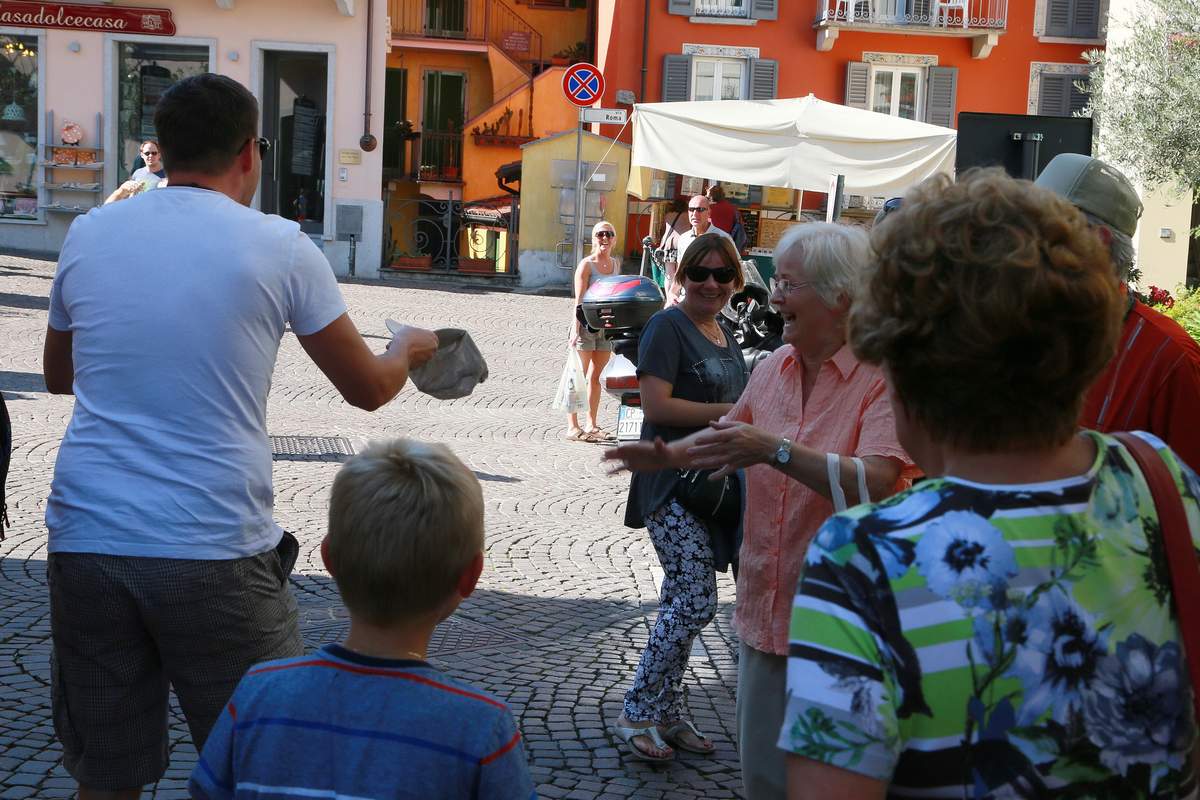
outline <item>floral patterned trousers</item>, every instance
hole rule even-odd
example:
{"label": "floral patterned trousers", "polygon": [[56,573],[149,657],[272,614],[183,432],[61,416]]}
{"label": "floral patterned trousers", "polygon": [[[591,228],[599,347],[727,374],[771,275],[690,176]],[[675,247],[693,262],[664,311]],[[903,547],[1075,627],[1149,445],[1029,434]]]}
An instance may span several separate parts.
{"label": "floral patterned trousers", "polygon": [[647,645],[641,656],[632,686],[625,696],[624,712],[627,719],[634,722],[648,720],[663,723],[683,717],[686,697],[683,680],[694,638],[714,618],[717,607],[717,591],[712,552],[707,527],[672,499],[664,506],[645,518],[647,528],[665,574],[661,590],[658,616]]}

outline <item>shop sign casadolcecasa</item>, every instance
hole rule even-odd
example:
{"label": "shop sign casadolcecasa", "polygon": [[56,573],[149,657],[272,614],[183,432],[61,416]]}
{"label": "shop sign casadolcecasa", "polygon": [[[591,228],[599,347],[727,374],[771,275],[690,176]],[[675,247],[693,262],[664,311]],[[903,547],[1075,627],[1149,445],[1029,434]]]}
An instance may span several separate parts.
{"label": "shop sign casadolcecasa", "polygon": [[0,26],[64,29],[116,33],[127,33],[170,36],[175,35],[176,29],[169,9],[162,8],[130,7],[68,4],[51,2],[32,2],[25,0],[0,0]]}

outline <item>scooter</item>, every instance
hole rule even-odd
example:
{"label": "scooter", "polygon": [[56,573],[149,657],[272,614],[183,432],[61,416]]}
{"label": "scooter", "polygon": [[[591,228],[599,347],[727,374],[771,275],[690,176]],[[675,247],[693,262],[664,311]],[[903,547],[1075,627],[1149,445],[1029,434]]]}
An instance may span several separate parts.
{"label": "scooter", "polygon": [[[662,293],[645,274],[645,261],[642,276],[624,276],[625,292],[613,291],[617,285],[599,290],[595,283],[582,298],[581,307],[585,323],[594,329],[603,329],[613,343],[614,355],[601,375],[601,387],[618,401],[617,442],[634,441],[640,439],[643,417],[636,368],[638,346],[642,329],[652,314],[643,302],[651,296],[650,286],[657,295],[657,311],[662,306]],[[783,318],[770,306],[768,289],[753,261],[743,261],[746,286],[731,297],[722,315],[733,329],[749,371],[753,369],[782,344]],[[664,253],[654,250],[647,238],[644,251],[662,268]],[[623,303],[627,306],[635,302],[632,297],[635,291],[642,299],[635,310],[618,308]],[[596,297],[591,296],[593,289],[598,289]],[[610,303],[606,308],[603,301],[606,297]],[[609,311],[605,321],[603,311]]]}

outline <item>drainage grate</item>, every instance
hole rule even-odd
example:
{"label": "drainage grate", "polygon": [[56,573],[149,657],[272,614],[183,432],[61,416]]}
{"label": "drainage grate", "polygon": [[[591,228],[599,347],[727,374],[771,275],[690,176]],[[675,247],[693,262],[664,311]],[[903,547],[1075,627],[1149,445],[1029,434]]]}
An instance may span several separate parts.
{"label": "drainage grate", "polygon": [[355,453],[350,441],[342,437],[298,436],[269,436],[273,457],[277,460],[342,460]]}

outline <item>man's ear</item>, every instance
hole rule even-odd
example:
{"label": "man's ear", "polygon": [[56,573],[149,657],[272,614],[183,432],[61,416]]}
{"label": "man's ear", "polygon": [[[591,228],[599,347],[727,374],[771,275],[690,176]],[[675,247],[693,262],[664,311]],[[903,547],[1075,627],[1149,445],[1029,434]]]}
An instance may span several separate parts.
{"label": "man's ear", "polygon": [[247,142],[244,148],[239,152],[237,161],[239,172],[243,174],[248,174],[252,172],[253,168],[253,150],[258,146],[256,141],[252,140]]}
{"label": "man's ear", "polygon": [[1113,239],[1113,234],[1110,228],[1104,225],[1097,225],[1095,229],[1103,244],[1107,247],[1111,246]]}
{"label": "man's ear", "polygon": [[323,564],[332,577],[336,579],[335,572],[329,552],[329,541],[327,535],[322,541],[320,547],[320,555]]}
{"label": "man's ear", "polygon": [[457,592],[461,598],[465,599],[473,593],[476,587],[484,566],[484,555],[481,551],[474,558],[464,569],[460,575],[457,587]]}

